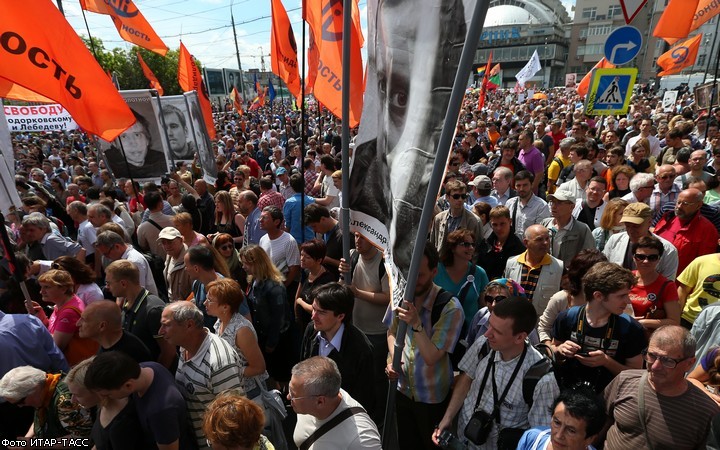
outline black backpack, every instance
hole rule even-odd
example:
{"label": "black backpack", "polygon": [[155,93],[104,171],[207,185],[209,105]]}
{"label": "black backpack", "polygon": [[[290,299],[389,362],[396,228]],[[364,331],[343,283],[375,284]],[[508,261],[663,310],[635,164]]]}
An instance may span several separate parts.
{"label": "black backpack", "polygon": [[[164,272],[165,264],[165,260],[160,256],[151,252],[141,252],[148,264],[148,267],[151,272],[152,276],[157,288],[158,295],[166,304],[169,300],[167,285]],[[160,230],[163,229],[156,222],[151,219],[147,219],[147,221]]]}

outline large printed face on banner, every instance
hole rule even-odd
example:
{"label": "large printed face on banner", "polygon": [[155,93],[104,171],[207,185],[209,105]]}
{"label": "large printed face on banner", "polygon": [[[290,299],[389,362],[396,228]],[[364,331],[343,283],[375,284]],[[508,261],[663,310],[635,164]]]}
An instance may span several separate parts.
{"label": "large printed face on banner", "polygon": [[225,83],[226,91],[224,94],[230,93],[234,86],[238,92],[242,92],[241,88],[241,84],[240,71],[232,69],[223,69],[223,73],[225,78]]}
{"label": "large printed face on banner", "polygon": [[217,171],[216,159],[205,126],[196,92],[192,91],[184,94],[187,102],[191,120],[191,127],[195,135],[195,140],[197,147],[200,164],[204,172],[204,179],[210,183],[214,183],[217,176]]}
{"label": "large printed face on banner", "polygon": [[175,163],[179,161],[188,161],[193,159],[196,152],[196,146],[191,127],[191,120],[189,111],[183,95],[174,96],[162,97],[160,102],[163,119],[163,125],[167,136],[168,144],[172,158]]}
{"label": "large printed face on banner", "polygon": [[205,79],[208,90],[210,95],[226,95],[227,93],[225,88],[223,71],[220,69],[205,69]]}
{"label": "large printed face on banner", "polygon": [[120,91],[120,95],[124,98],[137,120],[135,124],[121,135],[117,140],[110,143],[100,139],[100,148],[104,155],[109,169],[116,178],[127,178],[131,176],[136,180],[153,180],[161,178],[168,170],[169,165],[167,159],[168,149],[162,134],[157,103],[148,90],[138,90],[134,91]]}
{"label": "large printed face on banner", "polygon": [[402,296],[425,197],[435,158],[439,138],[466,33],[465,7],[462,0],[440,0],[421,2],[386,2],[381,0],[368,3],[369,17],[376,18],[374,23],[369,23],[368,73],[363,112],[350,181],[351,228],[361,232],[377,245],[388,248],[394,267],[394,299],[396,303]]}

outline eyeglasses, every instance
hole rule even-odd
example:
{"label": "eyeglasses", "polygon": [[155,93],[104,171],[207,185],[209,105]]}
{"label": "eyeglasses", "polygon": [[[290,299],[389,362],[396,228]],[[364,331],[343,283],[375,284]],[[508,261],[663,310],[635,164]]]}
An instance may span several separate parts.
{"label": "eyeglasses", "polygon": [[220,250],[226,250],[234,248],[232,244],[225,244],[227,245],[222,245],[220,248]]}
{"label": "eyeglasses", "polygon": [[698,202],[696,201],[691,202],[687,201],[677,201],[676,204],[678,206],[689,206],[694,204]]}
{"label": "eyeglasses", "polygon": [[660,256],[660,255],[656,254],[652,254],[648,255],[644,254],[634,254],[633,256],[636,261],[647,261],[654,262],[659,260]]}
{"label": "eyeglasses", "polygon": [[650,365],[654,364],[655,361],[659,360],[663,367],[670,369],[674,368],[680,363],[684,361],[689,358],[676,359],[665,356],[658,355],[650,352],[646,349],[641,352],[644,361]]}
{"label": "eyeglasses", "polygon": [[498,296],[490,296],[486,295],[485,298],[486,304],[496,303],[504,300],[507,299],[507,296],[500,295]]}
{"label": "eyeglasses", "polygon": [[318,397],[323,396],[321,395],[316,395],[300,396],[296,397],[291,394],[293,393],[288,392],[287,397],[291,402],[307,398]]}
{"label": "eyeglasses", "polygon": [[457,244],[458,246],[462,246],[468,248],[474,247],[475,245],[475,243],[473,242],[468,242],[462,241],[464,242],[458,242]]}
{"label": "eyeglasses", "polygon": [[467,199],[467,194],[452,194],[451,197],[456,200],[459,199]]}
{"label": "eyeglasses", "polygon": [[659,179],[665,180],[669,179],[673,179],[675,178],[671,175],[665,175],[661,176],[658,176]]}

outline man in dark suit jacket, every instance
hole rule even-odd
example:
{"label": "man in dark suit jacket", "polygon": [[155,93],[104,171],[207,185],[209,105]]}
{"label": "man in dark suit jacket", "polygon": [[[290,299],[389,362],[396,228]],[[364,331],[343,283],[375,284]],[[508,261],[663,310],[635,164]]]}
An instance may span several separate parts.
{"label": "man in dark suit jacket", "polygon": [[352,324],[353,295],[349,288],[338,283],[330,283],[317,288],[312,294],[312,321],[306,328],[302,342],[301,355],[302,360],[315,356],[326,356],[336,362],[342,377],[342,388],[365,407],[366,411],[372,416],[374,408],[383,406],[374,404],[372,348],[366,336]]}

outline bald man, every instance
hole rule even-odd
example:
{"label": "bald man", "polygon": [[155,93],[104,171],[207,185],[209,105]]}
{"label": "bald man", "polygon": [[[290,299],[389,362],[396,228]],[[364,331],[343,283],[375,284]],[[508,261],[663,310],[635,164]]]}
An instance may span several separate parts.
{"label": "bald man", "polygon": [[718,230],[711,222],[700,213],[700,209],[703,205],[703,192],[695,188],[689,188],[680,192],[675,205],[675,209],[664,213],[654,230],[655,234],[671,242],[677,248],[679,260],[677,274],[680,274],[696,257],[717,252]]}
{"label": "bald man", "polygon": [[139,363],[153,360],[147,346],[136,336],[122,329],[122,319],[120,307],[113,301],[102,300],[90,304],[86,307],[77,323],[80,337],[92,339],[100,344],[99,352],[120,351],[128,355]]}

